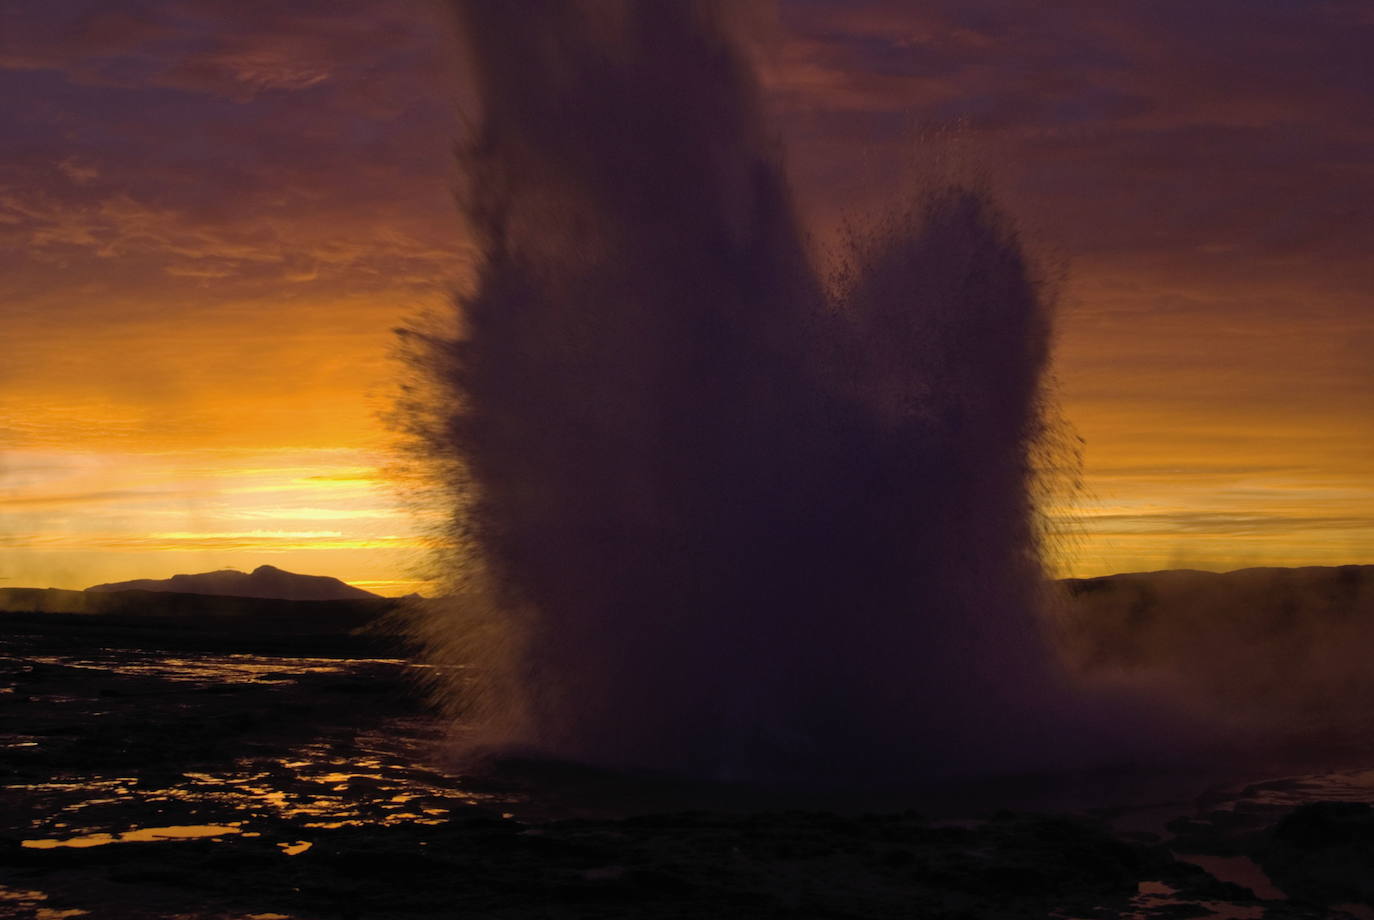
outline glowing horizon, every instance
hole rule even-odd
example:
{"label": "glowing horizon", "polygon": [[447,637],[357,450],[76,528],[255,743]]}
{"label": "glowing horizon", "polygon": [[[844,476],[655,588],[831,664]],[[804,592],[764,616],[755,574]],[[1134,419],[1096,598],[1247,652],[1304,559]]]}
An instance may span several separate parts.
{"label": "glowing horizon", "polygon": [[[394,438],[383,420],[400,377],[390,330],[412,314],[439,306],[466,271],[467,249],[450,196],[461,86],[450,60],[447,27],[424,5],[236,9],[191,5],[127,12],[34,6],[15,13],[0,40],[0,84],[15,103],[2,120],[15,144],[0,165],[0,337],[8,344],[0,385],[0,586],[83,588],[98,583],[269,564],[395,594],[429,590],[423,572],[425,520],[410,515],[387,478]],[[1176,567],[1228,570],[1253,565],[1328,565],[1374,562],[1374,328],[1371,181],[1364,121],[1374,90],[1358,66],[1374,25],[1348,4],[1258,14],[1238,0],[1217,5],[1212,23],[1137,3],[1109,16],[1007,3],[992,8],[949,1],[915,11],[889,2],[782,4],[773,40],[758,44],[758,62],[799,202],[823,229],[839,226],[854,207],[886,199],[918,157],[963,157],[988,175],[1052,266],[1065,261],[1054,368],[1063,414],[1084,441],[1083,493],[1069,520],[1056,574],[1085,576]]]}

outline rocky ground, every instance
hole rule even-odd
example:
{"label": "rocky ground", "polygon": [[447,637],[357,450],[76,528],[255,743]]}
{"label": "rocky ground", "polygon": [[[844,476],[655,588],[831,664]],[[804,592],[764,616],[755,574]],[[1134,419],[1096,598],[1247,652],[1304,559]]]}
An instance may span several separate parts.
{"label": "rocky ground", "polygon": [[[867,814],[787,808],[761,812],[715,810],[557,819],[539,804],[538,781],[504,783],[461,776],[434,765],[439,731],[414,686],[414,669],[384,650],[345,643],[330,654],[197,647],[185,634],[158,647],[143,632],[137,648],[114,646],[110,634],[42,631],[30,625],[0,631],[0,782],[0,915],[28,918],[228,918],[543,917],[1118,918],[1374,916],[1360,905],[1374,903],[1374,817],[1362,802],[1303,802],[1310,791],[1259,789],[1239,800],[1183,810],[1164,836],[1125,832],[1108,822],[1118,814],[1060,815],[998,812],[950,822],[912,812]],[[1220,879],[1187,859],[1258,863],[1260,890]]]}

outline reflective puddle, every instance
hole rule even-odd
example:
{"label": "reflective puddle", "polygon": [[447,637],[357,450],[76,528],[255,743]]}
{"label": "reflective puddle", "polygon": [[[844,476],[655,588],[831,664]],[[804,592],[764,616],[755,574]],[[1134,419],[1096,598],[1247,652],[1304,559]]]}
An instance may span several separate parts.
{"label": "reflective puddle", "polygon": [[399,658],[303,658],[238,654],[164,654],[146,650],[90,649],[67,655],[0,647],[0,685],[26,704],[24,734],[0,735],[0,744],[15,767],[0,790],[0,810],[15,817],[10,830],[29,849],[83,848],[148,842],[266,836],[282,855],[296,856],[311,848],[308,830],[439,825],[473,806],[509,807],[515,795],[492,796],[465,789],[463,780],[436,763],[443,733],[408,677],[416,670]]}
{"label": "reflective puddle", "polygon": [[30,915],[36,920],[57,920],[88,915],[89,911],[74,908],[60,909],[43,906],[49,896],[46,892],[34,889],[12,888],[0,886],[0,912],[7,916],[12,912],[16,914],[22,913]]}
{"label": "reflective puddle", "polygon": [[47,838],[24,840],[20,843],[24,848],[47,849],[62,847],[84,848],[114,843],[145,842],[201,838],[220,838],[227,835],[242,833],[241,828],[229,825],[183,825],[177,826],[138,828],[117,834],[101,833],[81,835],[64,839]]}

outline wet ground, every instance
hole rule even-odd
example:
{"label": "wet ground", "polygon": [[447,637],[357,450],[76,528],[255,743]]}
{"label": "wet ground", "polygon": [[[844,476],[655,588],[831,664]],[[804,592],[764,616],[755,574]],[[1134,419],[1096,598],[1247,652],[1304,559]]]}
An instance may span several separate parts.
{"label": "wet ground", "polygon": [[443,765],[440,727],[416,690],[416,669],[394,653],[353,642],[312,657],[287,649],[249,651],[172,635],[158,648],[145,631],[137,648],[97,643],[100,634],[25,628],[0,632],[0,916],[54,920],[67,917],[279,920],[364,917],[832,917],[1280,918],[1374,916],[1374,820],[1364,802],[1374,798],[1374,770],[1329,771],[1227,788],[1142,806],[1053,815],[1023,812],[861,813],[792,806],[754,813],[739,806],[641,815],[617,777],[514,767],[503,781],[462,775]]}

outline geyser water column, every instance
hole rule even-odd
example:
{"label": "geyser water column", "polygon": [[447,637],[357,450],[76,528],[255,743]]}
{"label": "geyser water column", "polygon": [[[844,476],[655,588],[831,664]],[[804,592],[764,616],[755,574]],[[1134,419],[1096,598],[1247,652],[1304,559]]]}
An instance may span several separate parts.
{"label": "geyser water column", "polygon": [[455,2],[481,107],[464,151],[461,204],[480,257],[472,290],[459,298],[461,337],[429,337],[421,361],[437,394],[418,419],[435,469],[450,479],[454,540],[461,548],[452,606],[436,605],[415,628],[435,659],[473,665],[447,691],[460,704],[468,736],[483,745],[610,765],[662,768],[715,777],[839,779],[867,773],[932,773],[1039,766],[1064,756],[1068,724],[1034,612],[1041,585],[1028,449],[1040,433],[1041,379],[1049,336],[1047,308],[1012,232],[982,194],[961,187],[926,189],[859,239],[834,278],[811,264],[749,67],[707,2]]}

